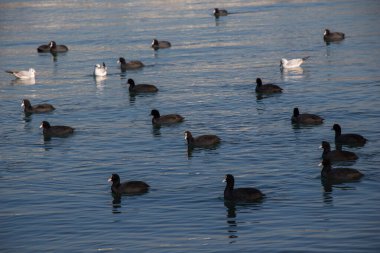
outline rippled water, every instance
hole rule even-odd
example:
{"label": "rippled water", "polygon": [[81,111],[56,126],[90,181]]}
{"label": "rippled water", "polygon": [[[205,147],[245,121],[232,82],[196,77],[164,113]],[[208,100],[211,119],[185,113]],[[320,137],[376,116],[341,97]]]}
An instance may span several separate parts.
{"label": "rippled water", "polygon": [[[380,176],[379,172],[380,74],[380,30],[379,1],[189,1],[1,1],[0,6],[0,109],[1,126],[0,131],[0,252],[238,252],[377,252],[380,247]],[[319,163],[321,152],[318,147],[323,139],[333,142],[333,123],[341,124],[344,132],[362,133],[369,141],[366,146],[349,150],[356,152],[360,158],[353,166],[366,174],[360,182],[337,185],[327,192],[321,184]],[[223,199],[225,173],[235,174],[237,186],[255,186],[267,195],[262,203],[231,206],[225,206]],[[114,203],[107,178],[116,171],[123,180],[144,180],[152,186],[150,192],[140,196],[123,197],[120,203]],[[212,150],[197,149],[188,154],[183,134],[186,129],[196,134],[213,133],[222,137],[222,145]],[[296,128],[289,123],[292,111],[297,105],[302,111],[319,114],[326,119],[322,126]],[[54,125],[69,125],[76,128],[75,134],[68,138],[55,138],[45,141],[38,127],[43,119]],[[155,107],[163,114],[178,113],[187,118],[183,124],[153,129],[149,113]],[[25,116],[20,107],[22,98],[29,98],[32,103],[50,102],[57,108],[53,113]],[[161,90],[157,94],[130,97],[126,81],[130,77],[138,83],[153,83]],[[260,77],[266,82],[275,82],[284,89],[284,94],[259,97],[254,91],[256,77]],[[70,52],[54,57],[49,54],[37,54],[36,47],[52,40],[69,46]],[[34,84],[17,80],[3,71],[9,69],[26,69],[33,66],[38,73]],[[143,61],[147,66],[142,70],[121,73],[116,62],[120,56]],[[301,69],[281,72],[278,65],[281,58],[294,58],[311,56]],[[346,32],[346,39],[340,43],[324,44],[322,35],[325,28]],[[92,77],[93,66],[101,61],[107,64],[110,72],[105,80],[97,80]],[[171,41],[173,48],[155,51],[149,47],[153,38]],[[226,8],[234,14],[216,19],[211,14],[214,7]]]}

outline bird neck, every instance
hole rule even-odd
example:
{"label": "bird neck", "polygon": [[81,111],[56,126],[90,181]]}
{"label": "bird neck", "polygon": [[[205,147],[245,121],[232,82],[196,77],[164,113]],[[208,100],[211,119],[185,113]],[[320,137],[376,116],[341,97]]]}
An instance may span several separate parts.
{"label": "bird neck", "polygon": [[186,138],[188,145],[192,145],[194,141],[194,138],[191,136],[187,136]]}
{"label": "bird neck", "polygon": [[298,117],[299,115],[299,110],[298,109],[294,109],[293,115],[294,117]]}
{"label": "bird neck", "polygon": [[29,103],[24,103],[25,110],[26,109],[27,109],[31,110],[32,108],[31,104]]}
{"label": "bird neck", "polygon": [[135,86],[134,82],[130,82],[129,85],[130,83],[129,90],[130,91],[132,91],[133,90]]}
{"label": "bird neck", "polygon": [[224,197],[228,199],[232,199],[233,197],[233,189],[234,185],[232,184],[226,184],[226,186],[224,192]]}
{"label": "bird neck", "polygon": [[113,182],[112,186],[111,187],[111,188],[113,192],[117,192],[117,190],[120,186],[121,185],[120,182]]}
{"label": "bird neck", "polygon": [[332,172],[332,168],[331,165],[323,165],[322,171],[321,172],[321,176],[324,177],[325,177]]}
{"label": "bird neck", "polygon": [[336,138],[340,136],[341,136],[341,129],[337,128],[333,130],[335,130],[335,138]]}

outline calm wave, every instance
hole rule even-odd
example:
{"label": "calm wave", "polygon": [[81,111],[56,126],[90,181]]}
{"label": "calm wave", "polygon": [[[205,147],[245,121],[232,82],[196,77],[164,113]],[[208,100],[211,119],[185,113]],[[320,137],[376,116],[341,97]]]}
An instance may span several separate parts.
{"label": "calm wave", "polygon": [[[375,252],[379,249],[380,221],[379,130],[380,116],[380,54],[379,1],[374,1],[123,1],[1,1],[0,6],[0,115],[2,126],[0,130],[0,252],[264,252]],[[356,153],[361,158],[355,163],[346,165],[360,170],[366,176],[359,182],[341,184],[326,188],[321,184],[319,163],[322,151],[318,148],[322,140],[335,141],[331,126],[338,122],[345,132],[362,133],[369,141],[363,148],[344,148]],[[235,175],[237,187],[257,187],[267,195],[262,203],[231,206],[223,202],[224,176],[227,172]],[[150,193],[139,196],[124,196],[120,202],[113,200],[107,180],[112,173],[118,173],[122,180],[143,180],[151,185]],[[213,149],[198,149],[188,152],[184,136],[184,130],[189,130],[195,135],[216,134],[222,138],[221,145]],[[294,107],[299,107],[301,111],[318,114],[325,118],[324,125],[312,127],[291,126],[290,119]],[[68,125],[75,128],[74,136],[44,140],[39,124],[45,119],[53,125]],[[178,125],[153,128],[149,114],[154,107],[163,114],[180,113],[186,120]],[[32,104],[51,103],[57,108],[53,113],[25,116],[20,105],[23,98],[31,99]],[[132,78],[138,83],[155,84],[159,89],[158,94],[129,96],[127,78]],[[256,77],[261,77],[265,83],[274,82],[285,90],[281,95],[258,96],[254,90]],[[37,53],[36,48],[51,41],[69,46],[69,52],[55,56]],[[143,61],[145,69],[121,73],[116,62],[119,57]],[[11,69],[26,70],[32,66],[38,72],[34,82],[16,80],[4,70]],[[300,58],[310,56],[300,69],[280,72],[280,58]],[[339,43],[325,44],[322,38],[325,28],[346,33],[346,39]],[[108,76],[102,80],[92,77],[94,65],[104,62],[108,65]],[[149,47],[154,38],[171,41],[172,48],[155,51]],[[211,15],[214,7],[226,8],[232,15],[216,19]]]}

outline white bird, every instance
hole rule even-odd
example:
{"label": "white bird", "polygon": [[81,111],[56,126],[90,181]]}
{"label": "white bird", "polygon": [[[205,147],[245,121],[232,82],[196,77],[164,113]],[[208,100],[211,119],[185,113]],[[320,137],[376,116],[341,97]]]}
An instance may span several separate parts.
{"label": "white bird", "polygon": [[94,70],[94,75],[97,76],[106,76],[107,74],[107,68],[104,62],[103,63],[102,67],[100,64],[96,64]]}
{"label": "white bird", "polygon": [[280,67],[285,69],[290,68],[295,68],[300,67],[301,64],[311,56],[306,56],[308,57],[294,59],[288,60],[284,58],[281,59]]}
{"label": "white bird", "polygon": [[7,73],[9,73],[13,74],[16,78],[23,79],[30,79],[35,78],[35,75],[36,71],[32,68],[31,68],[27,71],[18,71],[6,70]]}

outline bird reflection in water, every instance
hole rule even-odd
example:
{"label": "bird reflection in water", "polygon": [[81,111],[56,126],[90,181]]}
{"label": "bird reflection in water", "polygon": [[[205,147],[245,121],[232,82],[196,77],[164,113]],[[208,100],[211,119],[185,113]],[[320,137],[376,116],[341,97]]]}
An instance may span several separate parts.
{"label": "bird reflection in water", "polygon": [[161,135],[161,130],[160,132],[161,126],[162,125],[152,125],[152,133],[154,137],[160,137]]}
{"label": "bird reflection in water", "polygon": [[227,209],[226,221],[227,221],[228,228],[227,233],[228,231],[228,236],[231,240],[232,239],[229,243],[231,244],[236,242],[236,240],[234,239],[238,238],[237,234],[238,230],[237,232],[236,212],[236,208],[235,203],[229,201],[225,201],[224,204]]}
{"label": "bird reflection in water", "polygon": [[121,195],[119,194],[114,194],[113,192],[112,197],[113,195],[112,208],[112,213],[117,214],[122,212],[119,210],[121,207]]}

